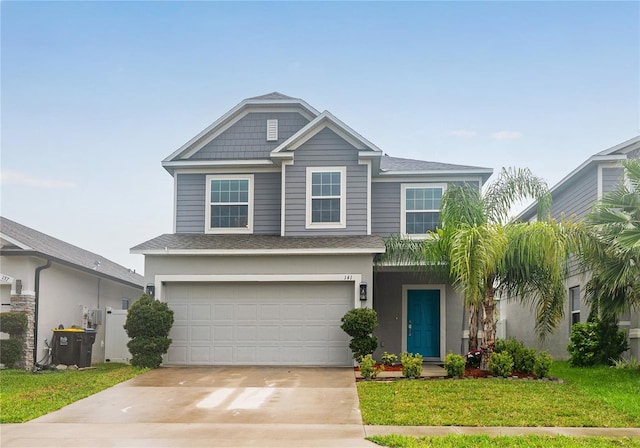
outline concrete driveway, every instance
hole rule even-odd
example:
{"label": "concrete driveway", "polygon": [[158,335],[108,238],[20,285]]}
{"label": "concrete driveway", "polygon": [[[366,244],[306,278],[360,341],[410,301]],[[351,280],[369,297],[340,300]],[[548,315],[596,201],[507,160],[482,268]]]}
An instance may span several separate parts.
{"label": "concrete driveway", "polygon": [[19,447],[72,446],[82,443],[92,447],[207,447],[213,446],[236,447],[248,446],[273,447],[305,446],[310,447],[370,447],[375,445],[364,440],[365,435],[360,414],[353,369],[345,368],[248,367],[168,367],[151,371],[52,413],[23,424],[1,425],[2,448]]}

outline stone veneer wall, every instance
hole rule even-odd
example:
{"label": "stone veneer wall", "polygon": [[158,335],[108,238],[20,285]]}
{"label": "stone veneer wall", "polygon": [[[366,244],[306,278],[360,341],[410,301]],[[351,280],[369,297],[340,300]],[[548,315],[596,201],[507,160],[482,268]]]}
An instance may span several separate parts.
{"label": "stone veneer wall", "polygon": [[22,359],[16,363],[16,367],[31,370],[34,366],[33,355],[35,340],[34,342],[35,297],[34,295],[12,295],[10,299],[11,307],[11,312],[23,313],[27,315],[28,322],[26,331],[23,339],[24,347]]}

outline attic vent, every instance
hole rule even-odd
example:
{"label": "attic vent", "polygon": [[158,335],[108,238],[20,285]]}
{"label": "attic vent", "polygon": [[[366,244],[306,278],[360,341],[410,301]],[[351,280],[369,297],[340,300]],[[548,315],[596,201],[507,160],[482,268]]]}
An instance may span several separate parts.
{"label": "attic vent", "polygon": [[267,141],[277,141],[278,139],[278,120],[276,119],[270,119],[268,120],[267,121]]}

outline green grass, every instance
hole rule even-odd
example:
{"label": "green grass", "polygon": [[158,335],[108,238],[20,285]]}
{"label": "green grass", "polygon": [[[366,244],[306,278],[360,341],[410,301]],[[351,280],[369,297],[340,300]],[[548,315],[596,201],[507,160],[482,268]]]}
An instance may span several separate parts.
{"label": "green grass", "polygon": [[569,382],[582,392],[590,397],[594,398],[624,414],[635,416],[640,416],[640,370],[634,370],[615,369],[605,366],[600,366],[588,368],[572,368],[565,362],[554,362],[550,375],[564,379]]}
{"label": "green grass", "polygon": [[390,382],[358,382],[361,410],[364,422],[371,425],[462,426],[535,426],[612,427],[640,427],[640,371],[636,372],[606,368],[588,369],[571,369],[564,363],[556,363],[552,375],[566,379],[565,383],[494,379],[468,380],[431,380],[427,381],[405,380]]}
{"label": "green grass", "polygon": [[419,438],[399,435],[389,435],[385,436],[373,436],[366,439],[383,446],[398,448],[500,448],[536,447],[553,448],[559,447],[566,448],[581,447],[594,448],[617,447],[626,447],[635,448],[640,447],[640,439],[620,438],[582,437],[548,436],[533,435],[529,436],[470,436],[454,435],[442,437],[423,437]]}
{"label": "green grass", "polygon": [[0,423],[18,423],[27,421],[61,408],[69,404],[129,379],[145,371],[128,365],[115,363],[95,364],[95,369],[72,371],[43,371],[35,374],[27,371],[19,370],[0,370]]}

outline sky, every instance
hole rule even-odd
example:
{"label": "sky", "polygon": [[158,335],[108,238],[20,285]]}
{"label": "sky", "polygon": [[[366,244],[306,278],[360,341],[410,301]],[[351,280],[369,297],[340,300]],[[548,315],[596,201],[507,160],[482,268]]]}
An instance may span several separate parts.
{"label": "sky", "polygon": [[161,166],[162,160],[245,98],[276,91],[304,100],[319,111],[328,110],[390,156],[493,168],[496,173],[503,167],[527,167],[553,186],[590,156],[640,134],[640,2],[628,2],[240,2],[0,2],[0,146],[0,213],[6,217],[143,273],[143,255],[129,255],[129,248],[173,229],[173,179]]}

